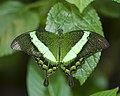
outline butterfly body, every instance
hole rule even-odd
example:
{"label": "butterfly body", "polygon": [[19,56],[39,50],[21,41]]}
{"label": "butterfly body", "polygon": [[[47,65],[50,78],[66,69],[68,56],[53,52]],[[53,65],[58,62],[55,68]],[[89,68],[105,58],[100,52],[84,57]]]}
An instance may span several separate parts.
{"label": "butterfly body", "polygon": [[72,73],[78,69],[84,61],[84,59],[97,52],[108,47],[109,45],[106,39],[100,35],[96,33],[86,30],[77,30],[73,31],[66,33],[63,34],[62,31],[58,31],[58,33],[57,34],[48,32],[41,32],[35,31],[24,33],[16,38],[13,42],[12,41],[11,47],[16,50],[20,50],[25,52],[28,54],[33,56],[40,66],[44,69],[46,73],[46,77],[44,83],[45,86],[48,86],[49,82],[48,81],[49,74],[50,75],[56,71],[59,67],[65,72],[68,77],[69,81],[69,85],[72,86],[73,84],[72,77]]}

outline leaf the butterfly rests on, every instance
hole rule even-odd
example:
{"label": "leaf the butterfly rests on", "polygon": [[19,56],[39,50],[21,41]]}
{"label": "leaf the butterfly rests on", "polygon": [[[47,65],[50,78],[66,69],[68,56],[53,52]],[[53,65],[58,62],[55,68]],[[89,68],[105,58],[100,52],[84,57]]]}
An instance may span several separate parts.
{"label": "leaf the butterfly rests on", "polygon": [[45,80],[44,81],[44,85],[47,86],[48,86],[49,82],[48,79],[49,75],[50,75],[53,73],[60,67],[68,77],[70,87],[71,86],[73,86],[73,82],[72,77],[73,72],[77,72],[75,71],[80,68],[79,66],[83,63],[86,58],[99,51],[108,47],[109,45],[109,44],[105,38],[98,34],[87,30],[75,30],[70,32],[64,33],[62,31],[58,31],[57,34],[48,32],[43,32],[33,31],[25,33],[19,36],[12,42],[11,47],[16,50],[20,50],[25,52],[30,55],[32,55],[41,67],[45,70],[46,74]]}

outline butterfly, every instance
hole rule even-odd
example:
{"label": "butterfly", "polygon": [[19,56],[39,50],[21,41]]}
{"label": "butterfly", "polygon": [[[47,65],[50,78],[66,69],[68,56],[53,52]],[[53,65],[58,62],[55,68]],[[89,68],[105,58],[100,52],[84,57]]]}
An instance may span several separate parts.
{"label": "butterfly", "polygon": [[49,84],[49,76],[54,73],[59,68],[61,68],[68,78],[68,82],[69,86],[73,86],[74,84],[72,74],[77,71],[84,62],[84,60],[95,53],[103,50],[109,47],[109,43],[108,42],[104,37],[97,33],[87,30],[75,30],[70,32],[64,33],[60,30],[56,33],[49,32],[43,31],[32,31],[24,33],[15,38],[11,44],[11,48],[15,50],[18,50],[23,51],[29,55],[33,56],[38,64],[38,65],[42,67],[46,74],[44,82],[44,86],[48,86]]}

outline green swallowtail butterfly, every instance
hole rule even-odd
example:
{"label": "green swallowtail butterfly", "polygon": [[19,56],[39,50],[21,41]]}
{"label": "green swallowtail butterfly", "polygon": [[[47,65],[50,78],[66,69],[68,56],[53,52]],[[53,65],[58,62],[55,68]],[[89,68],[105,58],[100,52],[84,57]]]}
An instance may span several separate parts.
{"label": "green swallowtail butterfly", "polygon": [[86,30],[77,30],[65,33],[62,32],[62,30],[60,30],[56,33],[46,32],[33,31],[24,33],[19,36],[13,40],[12,45],[11,43],[11,48],[17,50],[23,51],[30,55],[32,55],[41,67],[45,70],[46,74],[45,80],[44,81],[44,85],[47,86],[48,86],[49,82],[48,77],[53,73],[59,68],[61,68],[68,77],[69,86],[73,86],[73,81],[72,76],[73,72],[74,72],[79,68],[86,58],[95,53],[99,51],[101,51],[109,46],[109,44],[105,38],[98,34],[97,33]]}

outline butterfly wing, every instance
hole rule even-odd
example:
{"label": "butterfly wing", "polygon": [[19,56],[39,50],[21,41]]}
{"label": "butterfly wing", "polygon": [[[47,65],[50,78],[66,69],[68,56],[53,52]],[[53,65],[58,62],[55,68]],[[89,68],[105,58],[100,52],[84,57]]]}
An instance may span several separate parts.
{"label": "butterfly wing", "polygon": [[79,58],[84,58],[88,57],[93,54],[97,52],[102,51],[102,49],[105,49],[109,47],[109,44],[107,40],[102,36],[94,32],[91,32],[88,38],[88,41],[87,42],[82,49],[78,55]]}
{"label": "butterfly wing", "polygon": [[61,58],[63,63],[67,63],[68,61],[68,63],[76,58],[79,58],[77,57],[82,58],[87,56],[91,56],[89,55],[96,53],[97,51],[101,51],[101,50],[106,48],[110,45],[109,44],[105,38],[98,34],[94,32],[92,32],[85,30],[76,30],[78,31],[74,31],[64,34],[63,38],[64,38],[62,42],[61,49]]}
{"label": "butterfly wing", "polygon": [[64,54],[62,58],[62,62],[61,67],[63,70],[67,75],[69,79],[68,78],[69,82],[69,85],[72,86],[73,86],[72,76],[72,72],[78,69],[81,64],[82,62],[83,64],[84,59],[97,52],[102,50],[103,49],[107,48],[109,45],[109,44],[105,38],[98,34],[94,32],[92,32],[85,30],[76,30],[78,31],[74,31],[64,34],[64,38],[62,50],[61,54],[65,53]]}
{"label": "butterfly wing", "polygon": [[[83,31],[71,31],[73,32],[69,32],[64,34],[63,35],[61,38],[60,51],[60,58],[61,62],[62,62],[64,58],[74,45],[81,39],[83,35]],[[71,55],[73,54],[69,55],[69,56],[73,56]],[[69,57],[68,58],[69,60]]]}
{"label": "butterfly wing", "polygon": [[15,50],[23,51],[29,55],[36,56],[36,57],[40,57],[41,55],[39,51],[38,50],[31,41],[31,38],[29,34],[31,32],[28,32],[24,33],[15,38],[11,44],[11,48]]}
{"label": "butterfly wing", "polygon": [[57,56],[58,52],[57,53],[58,49],[58,41],[57,37],[54,33],[42,32],[33,31],[31,32],[27,32],[22,34],[13,40],[13,41],[11,45],[12,49],[23,51],[30,55],[40,58],[42,56],[47,59],[51,61],[56,62],[58,58],[58,54]]}
{"label": "butterfly wing", "polygon": [[[44,45],[47,46],[47,47],[51,53],[52,53],[56,60],[57,62],[59,59],[59,54],[58,56],[59,50],[59,39],[56,34],[48,32],[40,32],[42,33],[38,32],[36,34],[39,40],[41,40],[41,43],[42,41]],[[48,55],[50,57],[50,55],[49,54],[45,54]],[[42,49],[44,49],[43,46]],[[49,59],[51,59],[52,62],[52,58]]]}
{"label": "butterfly wing", "polygon": [[45,70],[46,74],[45,80],[44,81],[44,85],[47,86],[48,86],[49,82],[48,79],[49,75],[53,73],[57,70],[58,66],[58,61],[57,63],[58,57],[58,48],[59,50],[58,43],[58,39],[54,33],[42,32],[33,31],[31,32],[23,33],[23,34],[14,39],[11,45],[12,48],[16,50],[20,50],[26,52],[26,53],[35,57],[35,59],[42,68],[43,69]]}

